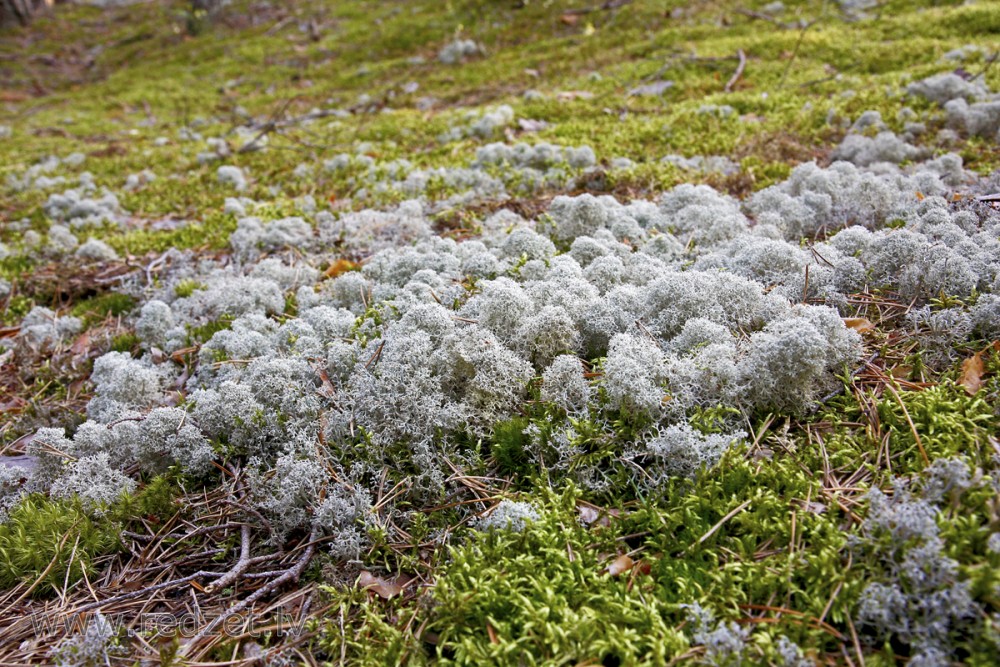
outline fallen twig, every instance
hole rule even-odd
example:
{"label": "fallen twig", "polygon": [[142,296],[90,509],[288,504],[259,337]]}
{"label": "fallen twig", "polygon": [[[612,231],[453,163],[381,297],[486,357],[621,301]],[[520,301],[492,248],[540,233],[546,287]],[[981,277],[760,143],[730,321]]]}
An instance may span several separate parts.
{"label": "fallen twig", "polygon": [[570,9],[563,12],[564,15],[582,15],[607,10],[616,9],[631,4],[634,0],[607,0],[599,6],[575,9]]}
{"label": "fallen twig", "polygon": [[286,584],[297,581],[311,561],[316,549],[316,543],[319,536],[319,528],[313,527],[308,542],[303,553],[295,563],[270,582],[259,589],[243,600],[231,606],[224,612],[203,628],[180,649],[180,655],[186,655],[200,640],[205,638],[232,616],[243,611],[252,606],[255,602]]}
{"label": "fallen twig", "polygon": [[735,12],[749,18],[765,21],[773,24],[784,29],[797,29],[802,27],[801,22],[783,22],[767,14],[743,8],[737,8]]}
{"label": "fallen twig", "polygon": [[747,500],[742,503],[724,516],[694,543],[688,546],[682,553],[685,553],[694,547],[702,544],[713,535],[728,521],[744,510],[751,504],[751,500]]}
{"label": "fallen twig", "polygon": [[745,68],[747,60],[745,53],[742,49],[738,49],[737,54],[739,58],[738,66],[733,75],[726,84],[724,88],[724,92],[731,92],[733,87],[741,77]]}
{"label": "fallen twig", "polygon": [[250,543],[251,529],[249,524],[243,524],[241,527],[241,550],[239,559],[230,570],[217,580],[206,586],[206,592],[211,593],[232,583],[244,573],[251,566],[250,549]]}
{"label": "fallen twig", "polygon": [[75,614],[103,607],[112,604],[144,596],[154,592],[174,587],[191,582],[204,577],[217,577],[222,576],[222,573],[203,571],[199,571],[190,575],[158,584],[145,587],[135,591],[130,592],[95,602],[70,610],[69,613]]}
{"label": "fallen twig", "polygon": [[970,81],[974,81],[979,78],[984,76],[1000,57],[1000,50],[992,54],[989,58],[987,58],[981,70],[970,78]]}

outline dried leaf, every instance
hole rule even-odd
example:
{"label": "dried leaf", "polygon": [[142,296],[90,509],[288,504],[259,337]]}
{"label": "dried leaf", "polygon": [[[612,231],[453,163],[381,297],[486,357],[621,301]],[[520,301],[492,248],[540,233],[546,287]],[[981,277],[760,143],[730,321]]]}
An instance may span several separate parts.
{"label": "dried leaf", "polygon": [[0,92],[0,101],[5,102],[19,102],[30,99],[30,95],[21,91],[5,90]]}
{"label": "dried leaf", "polygon": [[899,365],[890,369],[890,373],[894,378],[901,379],[905,379],[909,378],[913,370],[913,367],[909,365]]}
{"label": "dried leaf", "polygon": [[875,330],[875,326],[867,318],[861,317],[857,317],[855,318],[845,318],[843,319],[845,326],[863,334]]}
{"label": "dried leaf", "polygon": [[616,519],[621,515],[620,511],[615,509],[602,508],[586,503],[581,502],[577,506],[580,521],[585,525],[606,527],[610,526],[611,520]]}
{"label": "dried leaf", "polygon": [[982,356],[982,352],[978,352],[964,361],[963,361],[961,370],[960,383],[965,389],[968,394],[973,395],[979,391],[983,384],[982,377],[985,372],[985,365]]}
{"label": "dried leaf", "polygon": [[26,479],[39,467],[39,460],[37,456],[25,454],[19,455],[0,455],[0,467],[15,468],[23,471],[23,478]]}
{"label": "dried leaf", "polygon": [[827,506],[821,502],[811,501],[804,501],[802,504],[803,509],[810,512],[814,514],[824,514],[827,510]]}
{"label": "dried leaf", "polygon": [[634,566],[634,560],[627,555],[621,555],[614,560],[607,568],[608,573],[612,576],[616,576],[628,572]]}
{"label": "dried leaf", "polygon": [[199,348],[198,346],[191,346],[174,351],[171,355],[171,359],[176,362],[183,362],[185,357],[185,356],[198,352]]}
{"label": "dried leaf", "polygon": [[402,593],[403,587],[397,583],[374,575],[368,571],[362,571],[359,576],[358,581],[358,585],[362,588],[373,592],[384,599],[389,599]]}
{"label": "dried leaf", "polygon": [[[27,401],[21,397],[15,396],[10,399],[0,404],[0,414],[5,413],[17,413],[23,410],[23,408],[27,405]],[[4,457],[0,457],[1,460]]]}
{"label": "dried leaf", "polygon": [[88,332],[84,332],[75,340],[70,349],[70,351],[75,357],[84,356],[89,350],[91,343],[91,339]]}
{"label": "dried leaf", "polygon": [[495,629],[493,628],[491,624],[487,622],[487,631],[491,644],[498,644],[500,643]]}
{"label": "dried leaf", "polygon": [[346,259],[341,258],[332,263],[330,267],[323,273],[326,278],[334,278],[350,271],[356,270],[360,266],[356,263]]}
{"label": "dried leaf", "polygon": [[578,22],[580,17],[576,14],[567,13],[560,16],[560,21],[564,24],[570,26],[575,26]]}
{"label": "dried leaf", "polygon": [[586,525],[590,525],[596,522],[601,517],[601,512],[595,507],[587,505],[578,505],[577,509],[578,509],[580,521]]}

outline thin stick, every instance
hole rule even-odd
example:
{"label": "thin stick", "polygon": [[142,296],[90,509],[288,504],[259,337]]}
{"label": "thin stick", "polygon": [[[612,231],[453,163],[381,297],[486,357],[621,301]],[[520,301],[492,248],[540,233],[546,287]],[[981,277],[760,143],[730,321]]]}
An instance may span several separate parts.
{"label": "thin stick", "polygon": [[96,602],[85,605],[72,611],[72,613],[78,613],[102,607],[111,604],[143,596],[150,593],[188,583],[202,577],[218,577],[223,575],[221,573],[202,571],[197,572],[182,578],[165,582]]}
{"label": "thin stick", "polygon": [[563,12],[564,15],[582,15],[600,11],[605,11],[622,7],[631,3],[634,0],[606,0],[604,3],[598,6],[586,8],[570,9]]}
{"label": "thin stick", "polygon": [[794,29],[799,27],[800,23],[787,23],[779,20],[774,17],[764,13],[751,10],[744,8],[737,8],[735,12],[749,18],[769,22],[784,29]]}
{"label": "thin stick", "polygon": [[976,74],[971,77],[970,81],[974,81],[979,78],[985,75],[988,71],[993,65],[1000,57],[1000,51],[997,51],[991,56],[986,60],[985,64],[981,70]]}
{"label": "thin stick", "polygon": [[286,570],[278,577],[256,591],[240,602],[230,607],[197,633],[181,650],[181,654],[186,654],[189,649],[216,629],[232,616],[250,607],[258,600],[284,585],[298,580],[310,562],[316,550],[316,544],[319,534],[319,529],[314,527],[311,533],[308,544],[303,554],[294,565]]}
{"label": "thin stick", "polygon": [[230,570],[217,580],[206,586],[206,592],[211,593],[227,586],[233,582],[250,567],[251,562],[250,553],[250,546],[251,529],[249,524],[243,524],[241,528],[241,551],[239,559]]}
{"label": "thin stick", "polygon": [[713,526],[694,543],[685,549],[683,553],[685,553],[696,545],[701,545],[714,534],[728,521],[744,510],[751,504],[751,500],[747,500],[728,513]]}
{"label": "thin stick", "polygon": [[733,75],[726,84],[724,88],[725,93],[732,92],[732,88],[736,84],[743,74],[747,60],[745,53],[742,49],[738,49],[737,54],[739,58],[738,66]]}
{"label": "thin stick", "polygon": [[905,418],[915,439],[916,444],[918,448],[925,465],[931,465],[928,456],[922,444],[922,441],[905,405],[896,389],[890,384],[886,382],[885,386],[892,393],[903,412]]}

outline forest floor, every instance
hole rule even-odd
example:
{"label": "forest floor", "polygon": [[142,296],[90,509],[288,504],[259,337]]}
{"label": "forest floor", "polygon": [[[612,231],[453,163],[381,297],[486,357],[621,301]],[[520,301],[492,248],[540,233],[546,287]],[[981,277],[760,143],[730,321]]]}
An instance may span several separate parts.
{"label": "forest floor", "polygon": [[[0,665],[164,664],[993,665],[1000,650],[1000,213],[1000,3],[903,1],[407,0],[275,3],[233,0],[212,15],[190,12],[187,3],[61,4],[29,26],[0,28]],[[948,73],[946,92],[917,83]]]}

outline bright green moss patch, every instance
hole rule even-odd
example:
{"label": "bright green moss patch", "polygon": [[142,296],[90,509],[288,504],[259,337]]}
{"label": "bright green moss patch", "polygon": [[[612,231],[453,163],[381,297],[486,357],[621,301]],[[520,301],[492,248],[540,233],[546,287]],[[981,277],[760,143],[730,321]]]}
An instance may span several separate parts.
{"label": "bright green moss patch", "polygon": [[28,584],[36,594],[51,594],[95,571],[94,559],[121,548],[115,524],[91,518],[77,501],[46,499],[30,495],[13,508],[0,528],[0,585],[10,587],[20,584]]}
{"label": "bright green moss patch", "polygon": [[[859,588],[850,578],[844,528],[850,524],[836,506],[824,502],[820,484],[805,471],[802,458],[782,456],[756,463],[744,452],[731,452],[717,468],[689,481],[680,481],[660,498],[609,511],[580,509],[580,492],[571,486],[560,492],[527,497],[541,514],[521,532],[496,530],[470,534],[440,567],[432,589],[407,606],[394,603],[397,626],[373,609],[381,604],[378,600],[364,602],[347,592],[334,592],[346,612],[367,614],[362,630],[345,639],[335,626],[327,631],[323,646],[335,657],[343,640],[351,652],[375,646],[372,664],[385,660],[436,658],[457,664],[517,664],[518,656],[531,655],[544,664],[662,664],[684,653],[691,644],[687,605],[698,603],[716,610],[722,617],[739,616],[741,610],[780,607],[796,611],[775,625],[761,626],[761,635],[749,650],[761,660],[782,632],[814,646],[835,646],[840,637],[829,623],[844,623]],[[609,565],[626,552],[635,564],[623,573],[609,574]]]}
{"label": "bright green moss patch", "polygon": [[135,301],[128,295],[111,292],[78,302],[72,309],[71,314],[82,319],[86,327],[102,321],[109,317],[117,317],[128,314],[135,305]]}
{"label": "bright green moss patch", "polygon": [[131,495],[123,497],[112,509],[111,515],[118,520],[125,522],[145,520],[158,523],[166,521],[178,511],[178,498],[183,495],[183,490],[177,485],[179,481],[168,475],[159,475],[150,480],[146,485]]}
{"label": "bright green moss patch", "polygon": [[888,395],[878,404],[879,418],[888,433],[894,450],[903,461],[913,461],[922,449],[930,460],[960,455],[976,457],[990,454],[983,446],[996,429],[996,415],[992,406],[982,396],[970,397],[963,388],[946,382],[920,392],[899,392],[900,400]]}

